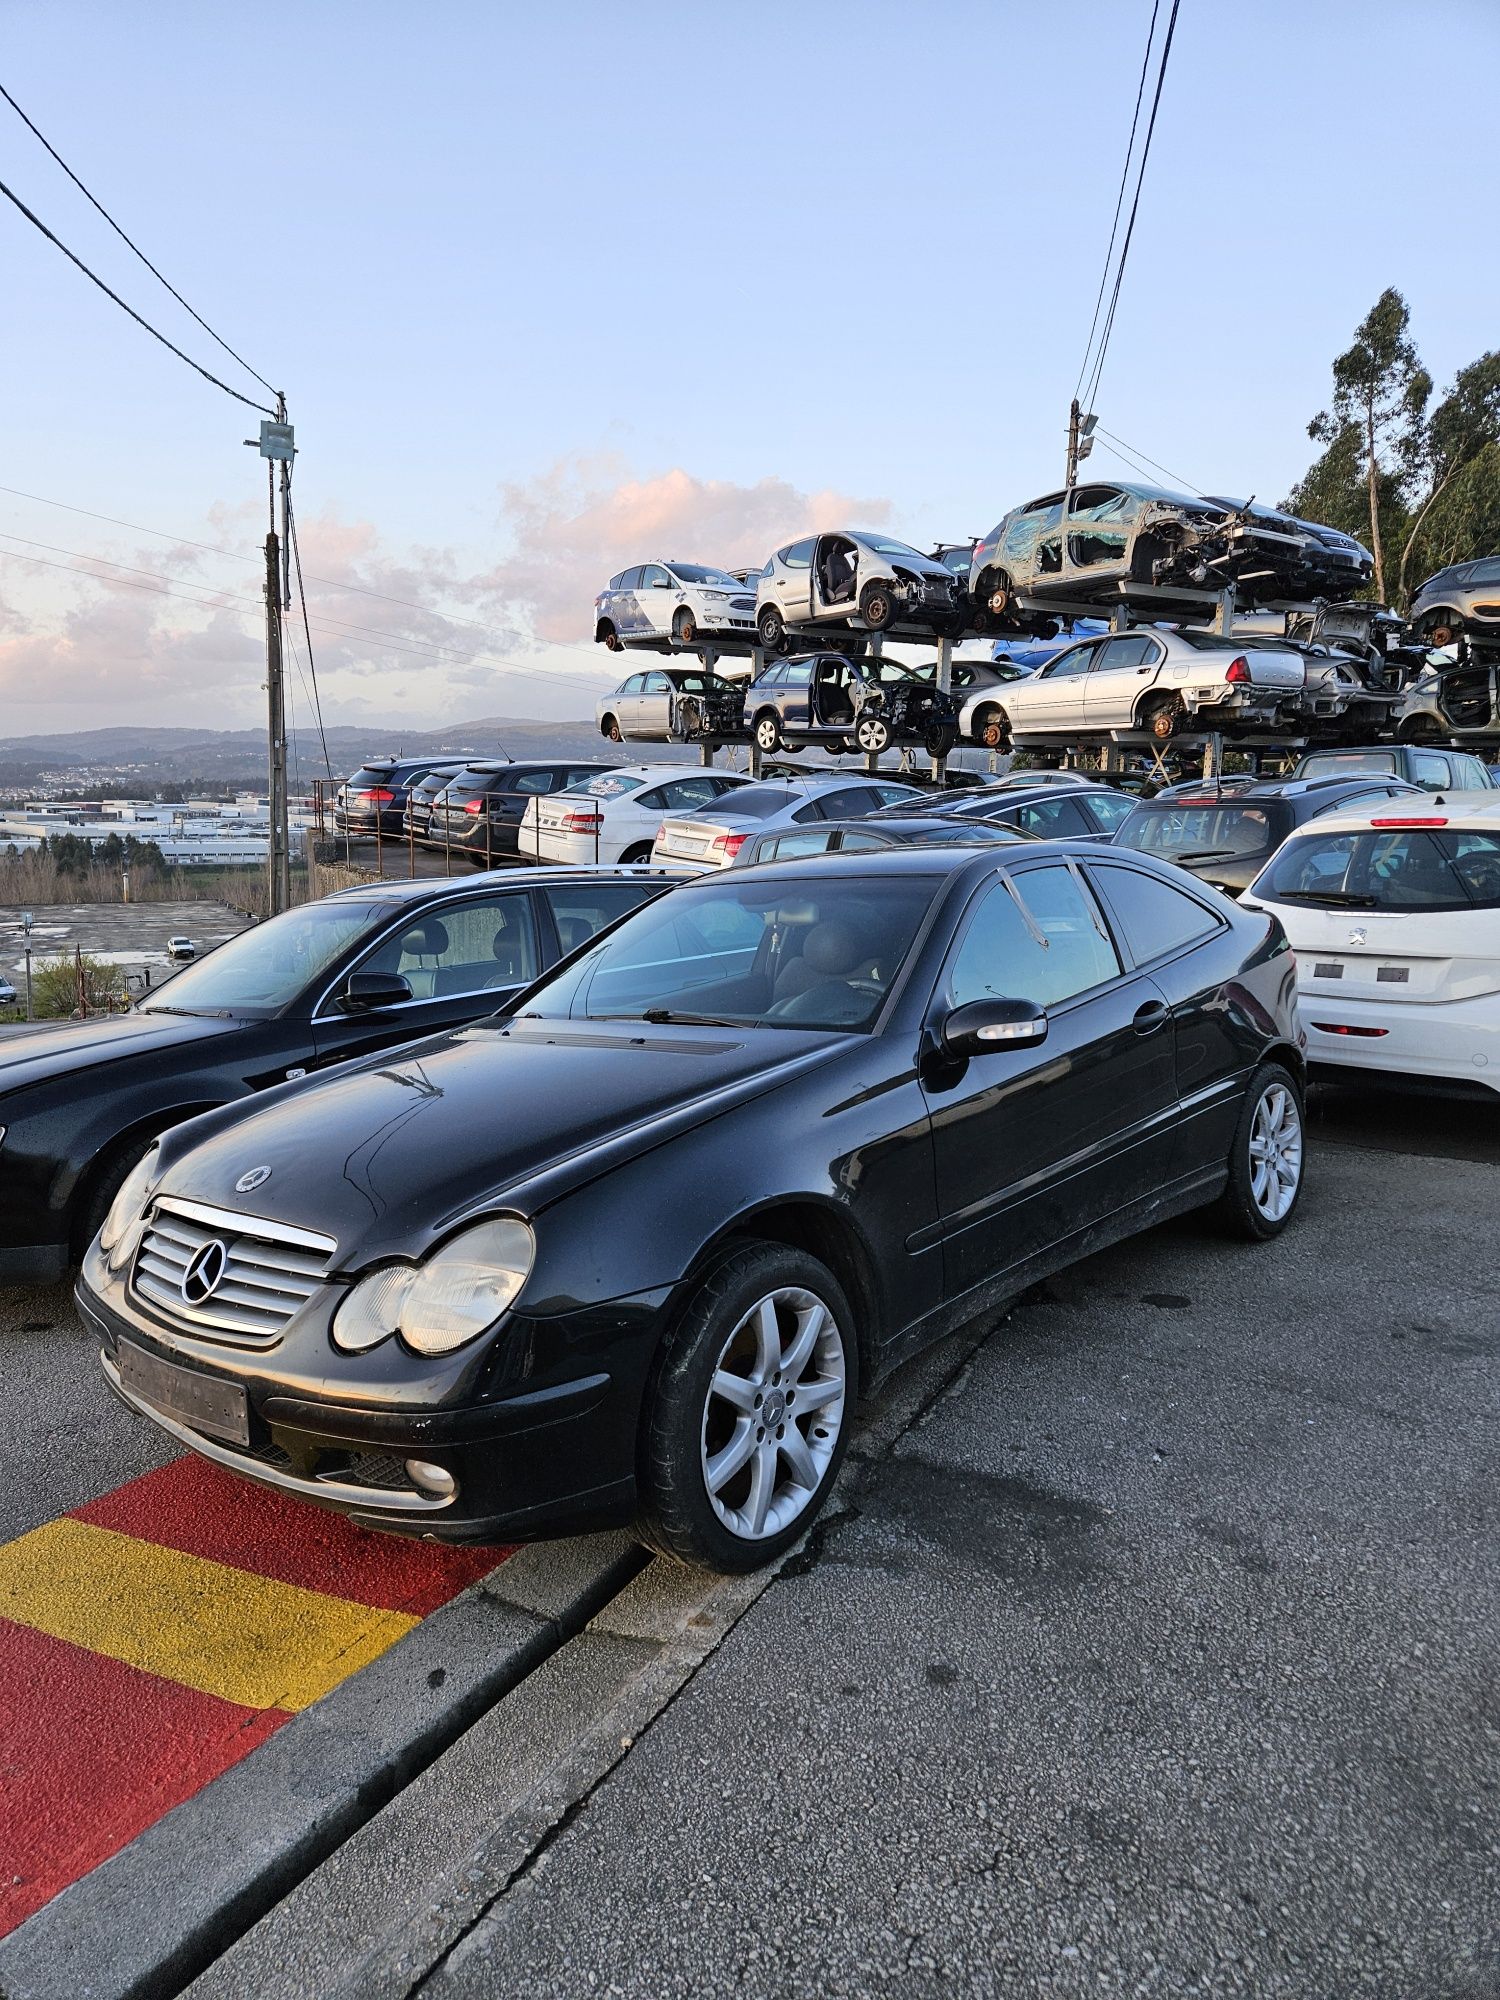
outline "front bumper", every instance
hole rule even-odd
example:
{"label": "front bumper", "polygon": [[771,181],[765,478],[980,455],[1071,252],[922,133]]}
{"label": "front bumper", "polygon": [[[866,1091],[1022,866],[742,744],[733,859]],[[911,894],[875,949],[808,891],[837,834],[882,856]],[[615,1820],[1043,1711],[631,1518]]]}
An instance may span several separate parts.
{"label": "front bumper", "polygon": [[[517,1541],[625,1525],[634,1514],[636,1440],[644,1379],[667,1295],[655,1294],[597,1309],[555,1343],[581,1372],[450,1407],[404,1408],[358,1399],[355,1383],[337,1400],[305,1394],[295,1382],[277,1381],[273,1354],[228,1351],[210,1366],[150,1324],[114,1279],[94,1285],[103,1262],[94,1254],[74,1293],[81,1318],[99,1343],[105,1381],[129,1408],[154,1423],[179,1445],[253,1482],[345,1515],[367,1528],[459,1544]],[[121,1380],[120,1345],[123,1340],[157,1361],[246,1391],[248,1443],[210,1434],[176,1409],[164,1408]],[[453,1490],[444,1496],[407,1471],[408,1460],[447,1476]]]}

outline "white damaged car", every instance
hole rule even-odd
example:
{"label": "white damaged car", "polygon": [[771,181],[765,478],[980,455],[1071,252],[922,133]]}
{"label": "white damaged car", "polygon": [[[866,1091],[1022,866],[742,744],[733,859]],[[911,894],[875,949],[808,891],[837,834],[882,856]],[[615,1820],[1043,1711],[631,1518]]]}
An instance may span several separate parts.
{"label": "white damaged car", "polygon": [[755,627],[755,598],[753,589],[727,571],[700,564],[672,561],[643,563],[613,576],[595,601],[595,641],[614,651],[638,646],[663,652],[730,637],[753,643]]}

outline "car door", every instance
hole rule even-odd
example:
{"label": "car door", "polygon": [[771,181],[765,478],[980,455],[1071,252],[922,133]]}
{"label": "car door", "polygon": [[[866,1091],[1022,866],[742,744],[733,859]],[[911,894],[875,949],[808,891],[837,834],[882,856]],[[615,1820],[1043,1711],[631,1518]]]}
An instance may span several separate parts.
{"label": "car door", "polygon": [[1141,694],[1154,684],[1167,653],[1163,645],[1149,633],[1135,632],[1108,637],[1097,643],[1084,684],[1083,719],[1088,730],[1132,728]]}
{"label": "car door", "polygon": [[543,918],[543,957],[549,963],[578,949],[610,924],[664,891],[663,880],[647,878],[605,880],[582,875],[577,883],[563,883],[542,887],[535,893]]}
{"label": "car door", "polygon": [[964,817],[992,818],[1039,838],[1094,838],[1095,830],[1077,802],[1067,795],[1066,788],[1058,787],[1058,796],[1046,796],[1012,806],[999,808],[992,813],[972,812]]}
{"label": "car door", "polygon": [[[531,890],[519,888],[417,907],[332,983],[317,1005],[313,1023],[316,1067],[321,1068],[461,1025],[495,1011],[506,997],[541,974],[543,963],[537,914]],[[407,980],[411,998],[387,1007],[349,1013],[338,1003],[352,973],[392,974]]]}
{"label": "car door", "polygon": [[783,671],[774,697],[784,730],[793,735],[806,735],[811,727],[811,695],[814,666],[812,661],[790,662]]}
{"label": "car door", "polygon": [[673,690],[673,685],[667,673],[657,670],[644,674],[641,693],[636,703],[633,734],[652,739],[664,739],[669,735]]}
{"label": "car door", "polygon": [[658,564],[643,565],[637,596],[644,632],[659,637],[669,637],[679,592],[677,585],[666,569]]}
{"label": "car door", "polygon": [[1006,689],[1003,700],[1015,734],[1076,730],[1083,725],[1087,678],[1094,651],[1102,642],[1092,639],[1059,654],[1035,675]]}
{"label": "car door", "polygon": [[1127,566],[1130,530],[1140,503],[1117,486],[1096,485],[1079,488],[1072,493],[1065,522],[1065,576],[1085,587],[1124,573]]}
{"label": "car door", "polygon": [[781,550],[773,568],[771,586],[775,602],[787,624],[808,620],[811,616],[812,563],[816,537],[808,537]]}
{"label": "car door", "polygon": [[1174,1056],[1163,993],[1153,980],[1126,968],[1077,863],[1062,859],[998,869],[971,901],[934,994],[933,1027],[957,1004],[1000,997],[1029,1000],[1048,1009],[1047,1038],[1037,1046],[997,1050],[955,1066],[930,1052],[923,1064],[923,1086],[931,1112],[946,1295],[956,1299],[1031,1258],[1042,1258],[1162,1184],[1169,1170],[1177,1102]]}
{"label": "car door", "polygon": [[640,598],[639,586],[642,574],[641,566],[621,572],[614,616],[617,630],[623,638],[639,639],[648,628]]}

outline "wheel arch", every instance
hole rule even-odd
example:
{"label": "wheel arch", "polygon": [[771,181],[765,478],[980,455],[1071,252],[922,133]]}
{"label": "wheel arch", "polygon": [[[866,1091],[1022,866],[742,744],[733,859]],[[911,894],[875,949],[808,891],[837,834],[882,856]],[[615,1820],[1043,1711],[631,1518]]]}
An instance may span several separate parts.
{"label": "wheel arch", "polygon": [[66,1236],[71,1262],[79,1262],[88,1244],[79,1238],[95,1194],[124,1157],[140,1151],[171,1128],[191,1118],[223,1108],[224,1100],[206,1100],[155,1111],[138,1119],[108,1139],[76,1174],[65,1198]]}

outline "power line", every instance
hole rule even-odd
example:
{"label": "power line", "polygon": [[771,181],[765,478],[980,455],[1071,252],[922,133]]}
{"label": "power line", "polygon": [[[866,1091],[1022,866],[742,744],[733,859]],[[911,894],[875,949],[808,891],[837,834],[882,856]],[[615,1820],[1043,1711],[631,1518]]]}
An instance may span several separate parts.
{"label": "power line", "polygon": [[1106,430],[1101,424],[1096,427],[1098,435],[1111,440],[1114,445],[1119,447],[1130,462],[1135,463],[1137,459],[1144,459],[1146,463],[1195,495],[1202,496],[1202,490],[1197,484],[1152,458],[1140,448],[1131,446],[1117,435]]}
{"label": "power line", "polygon": [[[360,627],[314,614],[313,622],[321,630],[338,639],[361,638],[391,652],[444,664],[487,665],[507,674],[539,680],[550,686],[597,694],[599,683],[538,668],[530,668],[495,656],[465,653],[450,649],[416,646],[388,638],[371,628]],[[55,562],[16,550],[0,549],[0,555],[83,576],[92,580],[171,597],[202,610],[229,611],[233,604],[243,604],[263,613],[261,601],[212,586],[195,584],[184,578],[175,579],[193,590],[202,590],[229,602],[209,603],[159,579],[156,573],[73,550],[56,551],[127,574],[108,577],[74,563]],[[0,540],[25,541],[0,530]],[[132,582],[131,577],[152,578],[153,582]],[[54,547],[28,541],[26,547]]]}
{"label": "power line", "polygon": [[132,308],[84,263],[4,182],[0,182],[0,191],[38,231],[57,247],[71,262],[134,321],[190,368],[234,399],[274,419],[279,415],[278,410],[262,405],[233,388],[189,356]]}
{"label": "power line", "polygon": [[318,728],[327,778],[332,779],[332,773],[324,728],[314,655],[295,519],[289,489],[286,494],[286,510],[288,530],[295,573],[312,685],[312,700]]}
{"label": "power line", "polygon": [[1153,0],[1153,8],[1126,150],[1111,230],[1086,347],[1074,392],[1074,400],[1078,398],[1088,368],[1114,251],[1131,161],[1134,150],[1140,112],[1159,10],[1159,0]]}
{"label": "power line", "polygon": [[[0,492],[63,510],[142,534],[260,568],[263,562],[263,556],[202,543],[192,538],[103,514],[0,484]],[[325,587],[368,597],[443,618],[448,622],[466,625],[487,633],[491,628],[484,622],[343,580],[324,577],[308,572],[307,580]]]}
{"label": "power line", "polygon": [[1096,398],[1111,334],[1139,206],[1140,199],[1181,0],[1173,0],[1155,83],[1151,111],[1142,147],[1128,224],[1121,247],[1110,304],[1100,339],[1091,379],[1084,401],[1090,408]]}
{"label": "power line", "polygon": [[235,351],[194,309],[132,240],[69,166],[7,90],[0,84],[0,94],[68,177],[127,246],[175,299],[217,344],[274,396],[279,394],[278,390]]}

